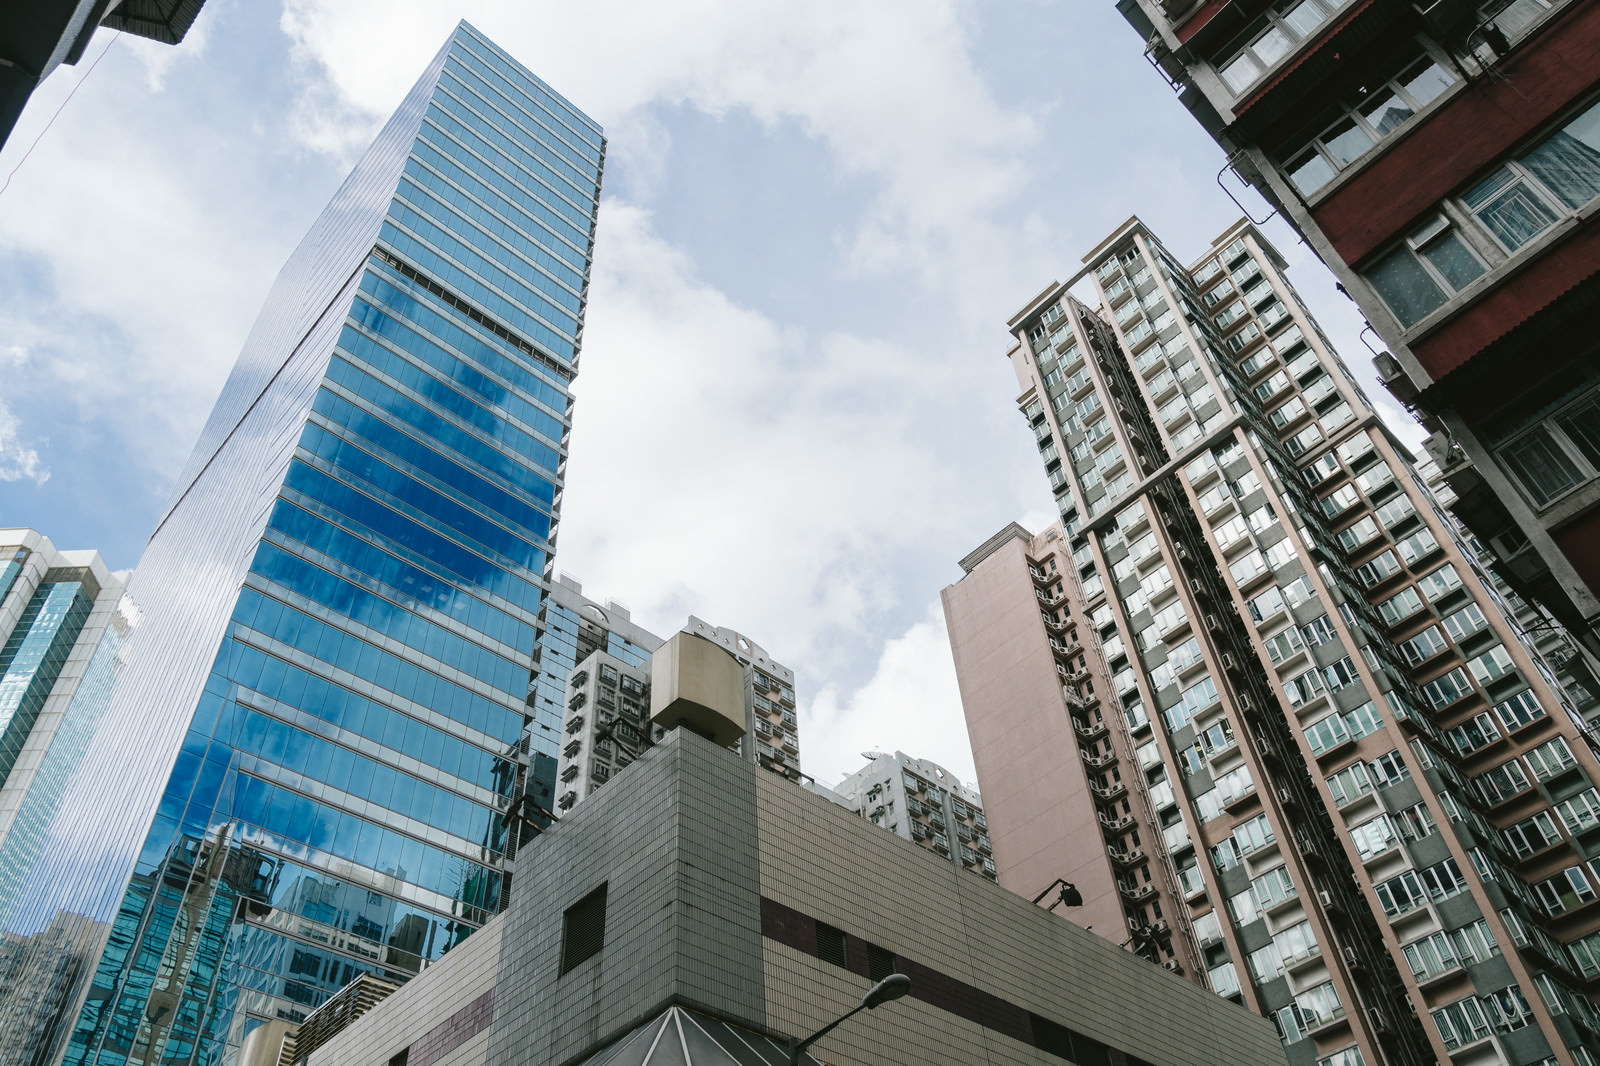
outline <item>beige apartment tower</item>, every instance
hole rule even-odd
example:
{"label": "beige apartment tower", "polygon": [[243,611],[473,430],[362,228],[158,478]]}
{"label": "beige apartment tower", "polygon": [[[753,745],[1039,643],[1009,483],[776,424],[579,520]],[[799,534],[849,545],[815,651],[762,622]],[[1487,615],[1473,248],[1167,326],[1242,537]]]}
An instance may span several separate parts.
{"label": "beige apartment tower", "polygon": [[1437,1062],[1594,1065],[1600,1032],[1592,996],[1600,966],[1600,767],[1578,708],[1508,609],[1288,283],[1283,257],[1243,220],[1186,267],[1134,218],[1090,252],[1079,275],[1046,288],[1010,321],[1020,408],[1035,436],[1059,505],[1062,524],[1037,536],[1012,526],[969,556],[943,600],[1002,884],[1030,897],[1053,876],[1075,881],[1085,900],[1070,917],[1275,1020],[1291,1064],[1343,1066]]}

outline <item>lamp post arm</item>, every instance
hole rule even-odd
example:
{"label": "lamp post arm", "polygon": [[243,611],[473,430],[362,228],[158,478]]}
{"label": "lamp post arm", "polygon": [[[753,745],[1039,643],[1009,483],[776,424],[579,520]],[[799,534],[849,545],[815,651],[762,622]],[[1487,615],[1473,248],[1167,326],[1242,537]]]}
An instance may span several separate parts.
{"label": "lamp post arm", "polygon": [[865,1002],[802,1041],[797,1041],[794,1037],[790,1037],[789,1050],[789,1066],[800,1066],[800,1055],[815,1042],[864,1009],[868,1009]]}

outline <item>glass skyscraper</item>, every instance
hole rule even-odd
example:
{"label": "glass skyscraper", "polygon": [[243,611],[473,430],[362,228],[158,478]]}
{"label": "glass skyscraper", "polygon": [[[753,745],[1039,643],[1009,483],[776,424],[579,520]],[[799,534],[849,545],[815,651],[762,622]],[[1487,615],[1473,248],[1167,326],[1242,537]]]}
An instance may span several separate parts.
{"label": "glass skyscraper", "polygon": [[[508,884],[502,812],[524,789],[549,796],[561,718],[532,695],[556,528],[605,142],[599,127],[464,22],[449,39],[282,270],[135,574],[124,664],[94,742],[72,759],[72,789],[24,882],[0,898],[5,935],[25,939],[66,923],[104,930],[98,964],[65,976],[58,1022],[34,1058],[0,1049],[0,1062],[203,1064],[226,1061],[257,1028],[291,1026],[360,971],[403,979],[462,940],[503,905]],[[34,987],[52,964],[46,945],[26,954],[7,990]]]}

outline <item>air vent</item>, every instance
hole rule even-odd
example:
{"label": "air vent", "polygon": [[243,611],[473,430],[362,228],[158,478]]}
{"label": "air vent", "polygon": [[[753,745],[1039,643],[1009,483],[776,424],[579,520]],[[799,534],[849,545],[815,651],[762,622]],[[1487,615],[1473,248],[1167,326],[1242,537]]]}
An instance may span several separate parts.
{"label": "air vent", "polygon": [[817,954],[821,960],[843,968],[848,968],[848,960],[845,934],[837,928],[818,922],[816,926]]}
{"label": "air vent", "polygon": [[869,944],[867,950],[869,973],[869,979],[874,982],[878,982],[896,972],[895,956],[892,952],[876,945]]}
{"label": "air vent", "polygon": [[607,885],[603,884],[568,908],[564,914],[560,974],[564,975],[586,960],[598,954],[604,946]]}

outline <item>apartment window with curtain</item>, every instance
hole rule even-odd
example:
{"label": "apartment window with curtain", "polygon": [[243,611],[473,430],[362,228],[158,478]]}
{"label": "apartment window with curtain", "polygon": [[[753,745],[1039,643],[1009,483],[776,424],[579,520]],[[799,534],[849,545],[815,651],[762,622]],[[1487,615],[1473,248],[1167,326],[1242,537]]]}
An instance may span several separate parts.
{"label": "apartment window with curtain", "polygon": [[1362,272],[1402,325],[1409,328],[1446,303],[1454,295],[1600,195],[1600,102],[1596,102],[1537,144],[1479,180]]}

